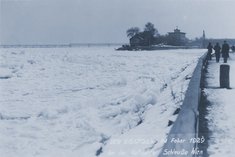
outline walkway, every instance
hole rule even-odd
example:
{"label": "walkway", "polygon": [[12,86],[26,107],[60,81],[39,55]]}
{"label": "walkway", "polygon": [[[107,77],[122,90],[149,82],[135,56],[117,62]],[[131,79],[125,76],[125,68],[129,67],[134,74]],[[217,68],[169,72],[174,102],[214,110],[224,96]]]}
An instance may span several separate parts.
{"label": "walkway", "polygon": [[209,103],[207,105],[206,109],[208,113],[205,118],[206,118],[209,131],[208,134],[208,147],[207,152],[210,157],[220,157],[224,156],[229,157],[234,157],[235,153],[235,147],[234,149],[235,143],[235,54],[230,54],[230,58],[228,61],[228,65],[230,65],[230,85],[231,89],[223,89],[219,88],[219,68],[223,61],[220,59],[220,63],[216,63],[214,58],[209,62],[207,71],[206,76],[206,83],[204,91],[207,99]]}

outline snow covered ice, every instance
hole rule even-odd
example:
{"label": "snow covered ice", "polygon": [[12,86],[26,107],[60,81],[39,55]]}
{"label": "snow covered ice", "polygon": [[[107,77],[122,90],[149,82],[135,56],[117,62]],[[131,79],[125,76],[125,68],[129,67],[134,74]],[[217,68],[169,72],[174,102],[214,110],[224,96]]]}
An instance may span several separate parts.
{"label": "snow covered ice", "polygon": [[113,47],[81,47],[77,48],[16,48],[0,49],[0,156],[7,157],[30,157],[34,156],[47,157],[67,157],[124,156],[155,156],[159,153],[171,126],[167,127],[169,120],[174,121],[177,115],[173,115],[174,111],[181,105],[192,73],[198,61],[205,51],[201,49],[189,50],[140,51],[135,52],[121,51],[115,51]]}

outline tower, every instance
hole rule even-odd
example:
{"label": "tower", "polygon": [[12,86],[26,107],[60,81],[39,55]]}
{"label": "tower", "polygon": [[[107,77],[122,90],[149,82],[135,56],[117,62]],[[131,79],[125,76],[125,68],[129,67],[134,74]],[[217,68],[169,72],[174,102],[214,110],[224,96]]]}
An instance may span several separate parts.
{"label": "tower", "polygon": [[203,30],[202,43],[202,48],[206,48],[206,40],[205,31]]}

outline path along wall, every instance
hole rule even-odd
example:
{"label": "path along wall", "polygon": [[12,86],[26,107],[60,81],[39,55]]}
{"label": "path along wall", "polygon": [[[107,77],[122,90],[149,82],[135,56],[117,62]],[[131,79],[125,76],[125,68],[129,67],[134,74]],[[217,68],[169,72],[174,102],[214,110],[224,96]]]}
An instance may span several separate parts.
{"label": "path along wall", "polygon": [[194,71],[187,90],[186,93],[181,109],[177,118],[168,135],[168,136],[167,140],[162,149],[161,154],[160,152],[159,157],[194,157],[198,155],[200,155],[201,151],[197,149],[197,142],[200,142],[201,138],[197,136],[198,130],[198,121],[199,121],[198,117],[199,113],[198,112],[198,108],[200,101],[201,93],[201,89],[203,70],[205,69],[205,65],[207,61],[206,58],[206,54],[204,54],[199,60],[197,65]]}

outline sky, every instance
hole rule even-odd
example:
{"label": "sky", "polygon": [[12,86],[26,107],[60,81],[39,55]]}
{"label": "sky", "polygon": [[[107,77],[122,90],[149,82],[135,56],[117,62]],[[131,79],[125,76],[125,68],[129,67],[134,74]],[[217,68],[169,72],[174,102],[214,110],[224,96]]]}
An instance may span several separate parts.
{"label": "sky", "polygon": [[235,38],[235,23],[234,16],[235,0],[0,0],[0,44],[56,44],[79,43],[127,43],[128,39],[126,35],[126,30],[131,27],[139,27],[142,31],[146,22],[152,22],[160,34],[165,34],[174,30],[177,26],[182,31],[187,33],[186,36],[191,39],[202,36],[203,29],[206,33],[206,37],[211,38]]}

